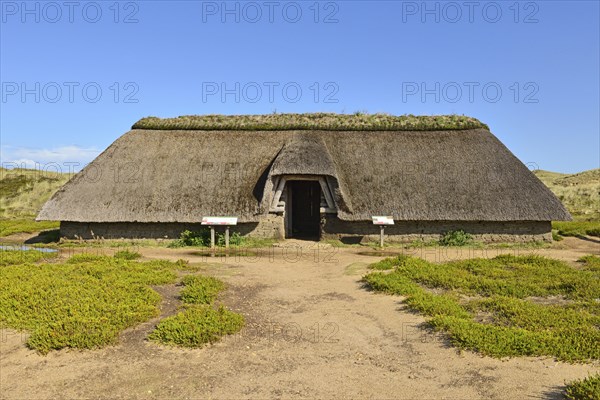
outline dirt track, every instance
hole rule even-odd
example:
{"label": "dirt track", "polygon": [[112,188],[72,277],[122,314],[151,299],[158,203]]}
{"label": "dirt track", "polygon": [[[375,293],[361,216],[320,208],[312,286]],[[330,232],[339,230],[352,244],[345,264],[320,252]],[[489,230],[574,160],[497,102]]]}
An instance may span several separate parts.
{"label": "dirt track", "polygon": [[[23,346],[24,336],[11,331],[3,331],[0,343],[0,391],[2,398],[237,398],[412,398],[483,399],[561,398],[561,389],[565,381],[584,377],[599,366],[558,363],[549,358],[492,359],[469,352],[459,353],[441,338],[419,327],[425,319],[405,310],[398,297],[375,294],[362,288],[359,279],[365,273],[367,264],[381,258],[358,254],[355,248],[316,250],[312,246],[301,251],[280,249],[253,257],[202,259],[188,250],[140,249],[146,258],[188,258],[193,261],[211,261],[203,272],[222,278],[229,286],[220,301],[246,316],[248,325],[242,332],[203,349],[187,350],[159,346],[143,340],[155,321],[147,323],[123,334],[119,345],[95,351],[61,351],[41,356]],[[573,261],[583,254],[599,253],[600,242],[566,239],[563,249],[543,249],[536,253]],[[164,295],[163,310],[165,315],[174,312],[177,302],[174,286],[157,289]],[[418,255],[434,260],[482,255],[428,250]]]}

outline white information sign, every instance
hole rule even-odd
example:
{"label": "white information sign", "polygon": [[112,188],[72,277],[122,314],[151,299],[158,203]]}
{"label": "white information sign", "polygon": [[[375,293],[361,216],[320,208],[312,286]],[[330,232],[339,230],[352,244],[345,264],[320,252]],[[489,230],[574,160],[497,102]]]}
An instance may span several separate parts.
{"label": "white information sign", "polygon": [[394,221],[392,216],[372,216],[373,224],[376,225],[394,225]]}
{"label": "white information sign", "polygon": [[201,223],[201,225],[217,226],[221,226],[225,225],[229,226],[233,225],[237,225],[237,217],[203,217]]}

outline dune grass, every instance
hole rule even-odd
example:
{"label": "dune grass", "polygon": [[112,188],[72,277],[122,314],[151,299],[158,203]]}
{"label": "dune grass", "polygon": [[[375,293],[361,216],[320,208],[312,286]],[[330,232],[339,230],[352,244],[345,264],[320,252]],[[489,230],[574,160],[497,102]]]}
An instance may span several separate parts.
{"label": "dune grass", "polygon": [[474,259],[435,264],[415,257],[401,256],[376,263],[371,268],[384,272],[373,272],[362,278],[373,290],[398,295],[406,296],[405,303],[411,308],[429,317],[429,324],[438,330],[445,332],[455,346],[476,351],[494,357],[517,356],[553,356],[558,359],[571,362],[595,360],[600,359],[600,329],[600,272],[598,268],[598,257],[590,256],[583,258],[581,269],[574,268],[560,261],[537,256],[520,256],[503,255],[490,259]]}
{"label": "dune grass", "polygon": [[[534,171],[537,177],[560,199],[576,221],[600,221],[600,169],[595,169],[573,174],[564,174],[540,170]],[[563,227],[568,227],[571,223],[561,223]]]}
{"label": "dune grass", "polygon": [[33,220],[45,202],[63,185],[71,178],[71,174],[53,172],[28,169],[10,169],[0,168],[0,218],[7,219],[26,219]]}

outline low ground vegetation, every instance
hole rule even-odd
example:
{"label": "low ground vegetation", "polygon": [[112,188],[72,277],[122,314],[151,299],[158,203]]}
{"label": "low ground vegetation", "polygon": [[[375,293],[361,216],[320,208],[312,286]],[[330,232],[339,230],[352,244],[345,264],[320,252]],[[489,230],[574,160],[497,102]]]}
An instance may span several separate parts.
{"label": "low ground vegetation", "polygon": [[591,236],[600,237],[600,220],[596,220],[592,221],[558,221],[552,223],[552,228],[561,236]]}
{"label": "low ground vegetation", "polygon": [[97,348],[116,341],[121,331],[158,315],[158,305],[161,297],[149,286],[171,283],[176,280],[179,264],[166,261],[138,262],[104,256],[86,254],[73,256],[65,262],[47,263],[34,263],[41,253],[36,251],[8,251],[3,254],[14,261],[0,268],[0,326],[31,332],[27,346],[42,353],[67,347],[84,349]]}
{"label": "low ground vegetation", "polygon": [[117,259],[129,260],[133,260],[141,258],[141,254],[140,253],[128,250],[123,250],[116,252],[113,257]]}
{"label": "low ground vegetation", "polygon": [[599,257],[590,255],[581,259],[579,268],[574,268],[564,262],[537,256],[519,256],[503,255],[490,259],[473,259],[436,264],[417,258],[402,255],[394,258],[384,260],[371,266],[375,271],[362,278],[373,290],[398,295],[406,296],[405,302],[410,308],[430,317],[429,324],[436,329],[446,333],[453,344],[462,349],[474,350],[486,355],[497,357],[514,356],[553,356],[561,360],[573,362],[600,359],[600,296],[600,284]]}
{"label": "low ground vegetation", "polygon": [[[113,257],[86,253],[75,255],[64,261],[58,259],[56,253],[43,253],[35,250],[25,251],[4,250],[0,252],[0,327],[29,331],[28,346],[44,354],[52,350],[66,348],[91,349],[115,343],[123,330],[159,315],[160,295],[151,286],[175,283],[180,272],[196,270],[185,262],[154,261],[144,262],[134,261],[141,255],[130,251],[117,252]],[[215,278],[189,275],[184,278],[183,302],[191,304],[185,311],[160,323],[153,336],[163,342],[170,342],[167,332],[177,336],[182,326],[188,327],[186,339],[195,345],[204,341],[213,342],[222,334],[232,333],[243,325],[243,317],[220,307],[215,309],[212,305],[217,294],[225,286]]]}
{"label": "low ground vegetation", "polygon": [[33,233],[42,231],[46,230],[55,229],[59,227],[59,223],[57,222],[47,221],[37,222],[32,219],[24,219],[0,219],[0,237],[3,237],[18,233]]}
{"label": "low ground vegetation", "polygon": [[196,275],[188,275],[181,281],[184,286],[180,297],[184,304],[184,309],[174,316],[163,319],[149,337],[150,339],[164,344],[194,348],[218,341],[222,336],[235,333],[242,329],[244,322],[243,316],[227,309],[222,305],[214,306],[218,293],[225,289],[224,283],[216,278]]}
{"label": "low ground vegetation", "polygon": [[573,400],[595,400],[600,399],[600,374],[595,374],[583,379],[574,381],[567,384],[566,391],[566,398]]}
{"label": "low ground vegetation", "polygon": [[31,251],[9,250],[0,250],[0,267],[40,262],[41,261],[49,261],[53,260],[57,257],[57,253],[46,253],[38,251]]}

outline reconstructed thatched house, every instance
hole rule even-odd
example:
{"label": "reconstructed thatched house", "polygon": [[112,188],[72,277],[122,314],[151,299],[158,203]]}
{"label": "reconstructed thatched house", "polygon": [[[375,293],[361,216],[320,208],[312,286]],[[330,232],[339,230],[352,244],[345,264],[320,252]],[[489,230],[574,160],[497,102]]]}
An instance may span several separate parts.
{"label": "reconstructed thatched house", "polygon": [[37,219],[61,221],[61,234],[67,237],[141,238],[176,237],[185,229],[198,230],[201,219],[206,216],[236,216],[240,224],[233,230],[245,234],[266,237],[345,237],[354,240],[379,233],[379,228],[371,223],[371,216],[392,215],[397,223],[385,229],[391,239],[431,239],[449,231],[461,229],[483,240],[551,240],[551,220],[569,220],[570,216],[558,199],[478,120],[460,116],[414,116],[310,114],[275,114],[255,116],[192,116],[169,119],[143,118],[71,180],[45,204]]}

